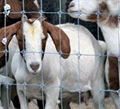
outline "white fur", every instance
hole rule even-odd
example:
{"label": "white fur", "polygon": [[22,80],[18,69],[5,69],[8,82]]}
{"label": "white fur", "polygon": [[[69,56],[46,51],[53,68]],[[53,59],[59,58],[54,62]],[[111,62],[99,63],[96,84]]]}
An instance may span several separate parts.
{"label": "white fur", "polygon": [[120,52],[119,48],[120,36],[119,34],[120,30],[117,26],[117,28],[110,28],[110,27],[106,25],[102,25],[102,23],[100,26],[104,36],[105,40],[107,44],[107,49],[108,55],[119,56]]}
{"label": "white fur", "polygon": [[105,51],[106,53],[107,48],[106,43],[100,40],[98,42],[102,49],[104,55]]}
{"label": "white fur", "polygon": [[[29,70],[27,70],[25,63],[23,59],[20,55],[19,53],[16,53],[13,58],[11,68],[12,66],[12,71],[16,79],[18,84],[22,84],[25,82],[29,84],[26,88],[22,85],[18,85],[17,88],[19,99],[20,99],[21,109],[28,109],[28,106],[26,100],[26,95],[28,99],[29,98],[32,98],[43,99],[41,85],[43,80],[46,87],[45,86],[44,92],[46,96],[46,102],[45,109],[56,109],[57,104],[59,95],[60,87],[64,87],[62,92],[66,94],[65,95],[70,92],[78,92],[81,88],[81,91],[83,91],[91,89],[95,89],[99,88],[104,89],[103,78],[103,58],[98,56],[93,56],[98,54],[102,54],[103,52],[101,48],[98,43],[87,29],[81,26],[77,26],[72,24],[64,24],[62,25],[56,25],[59,27],[67,34],[70,40],[71,51],[70,56],[66,59],[60,58],[59,54],[57,52],[54,44],[50,36],[48,38],[46,46],[45,53],[43,61],[42,70],[37,75],[33,75],[29,73]],[[104,109],[104,93],[100,92],[97,92],[92,90],[93,97],[95,102],[96,109],[99,109],[99,102],[100,104],[101,109]],[[78,60],[78,56],[75,54],[78,54],[80,50],[81,55],[82,54]],[[53,53],[55,54],[50,54]]]}
{"label": "white fur", "polygon": [[[81,3],[76,2],[76,0],[74,0],[70,3],[74,3],[74,5],[71,9],[71,7],[67,10],[72,13],[69,15],[76,18],[79,18],[86,21],[90,21],[91,20],[87,19],[87,15],[88,16],[93,13],[88,13],[86,12],[88,11],[83,11],[86,10],[93,10],[93,12],[96,11],[94,7],[100,7],[98,6],[99,4],[99,3],[106,2],[109,8],[110,12],[111,13],[107,13],[105,14],[112,15],[110,14],[114,15],[118,15],[118,11],[120,10],[120,5],[118,4],[120,4],[119,0],[102,0],[98,3],[96,2],[99,0],[89,0],[86,2],[86,6],[84,3],[81,2],[84,0],[77,0]],[[100,27],[103,33],[107,46],[107,54],[110,55],[115,56],[119,56],[120,54],[120,46],[119,48],[120,44],[119,44],[120,42],[120,37],[119,32],[120,34],[120,30],[119,28],[120,24],[119,22],[118,27],[111,27],[111,26],[106,24],[106,21],[102,21],[104,22],[99,22],[98,24]],[[120,106],[118,102],[119,102],[118,97],[119,96],[117,96],[113,94],[112,93],[115,102],[116,104],[116,108],[119,109],[120,109]],[[106,78],[109,86],[108,74],[108,70],[109,66],[108,61],[107,59],[106,66]],[[82,14],[79,16],[77,16],[74,12],[75,8],[77,12],[81,11],[81,13],[85,13],[84,12],[87,13],[88,14],[85,14],[85,19]],[[93,6],[89,7],[88,5],[88,1],[93,3],[96,6],[92,7]],[[120,62],[119,64],[119,72],[120,70]],[[76,6],[80,7],[76,9]],[[84,8],[86,9],[82,10]]]}
{"label": "white fur", "polygon": [[120,0],[106,0],[107,3],[111,14],[116,15],[120,14]]}
{"label": "white fur", "polygon": [[24,22],[23,27],[23,33],[25,37],[25,45],[26,49],[25,50],[24,57],[26,61],[27,65],[27,70],[28,68],[29,72],[34,73],[34,72],[30,66],[30,64],[34,63],[38,63],[40,66],[38,70],[35,72],[39,72],[41,69],[42,65],[41,61],[41,57],[42,47],[41,40],[45,38],[43,34],[43,30],[42,30],[40,22],[37,20],[32,24],[32,25],[26,22]]}
{"label": "white fur", "polygon": [[[97,10],[98,6],[98,1],[96,0],[73,0],[72,3],[71,1],[69,5],[70,9],[69,7],[68,11],[70,15],[71,16],[75,18],[79,18],[79,17],[84,20],[89,20],[87,19],[87,15],[88,15],[94,12],[94,10]],[[75,5],[71,7],[70,8],[71,5]]]}

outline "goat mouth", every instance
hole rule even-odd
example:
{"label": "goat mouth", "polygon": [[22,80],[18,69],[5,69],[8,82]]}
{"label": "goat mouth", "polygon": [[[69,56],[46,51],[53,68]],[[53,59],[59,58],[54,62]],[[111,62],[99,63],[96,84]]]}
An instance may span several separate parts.
{"label": "goat mouth", "polygon": [[73,11],[68,9],[69,14],[70,13],[75,13],[79,11]]}
{"label": "goat mouth", "polygon": [[33,75],[37,75],[39,73],[35,72],[30,73]]}
{"label": "goat mouth", "polygon": [[76,11],[69,9],[68,8],[68,13],[80,13],[80,11]]}

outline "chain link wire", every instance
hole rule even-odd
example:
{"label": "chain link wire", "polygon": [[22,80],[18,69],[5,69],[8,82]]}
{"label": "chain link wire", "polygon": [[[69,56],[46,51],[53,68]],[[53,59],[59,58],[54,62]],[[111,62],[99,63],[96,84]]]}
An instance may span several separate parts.
{"label": "chain link wire", "polygon": [[[33,86],[40,87],[42,90],[42,99],[44,100],[45,98],[44,91],[46,87],[45,83],[44,82],[44,76],[42,76],[42,83],[36,84],[29,84],[25,82],[24,83],[24,84],[7,83],[3,82],[0,84],[2,85],[1,94],[2,97],[1,98],[3,102],[3,105],[5,109],[9,109],[10,97],[10,90],[9,90],[11,86],[19,86],[19,85],[24,87],[24,92],[27,97],[27,93],[26,90],[27,86]],[[55,11],[55,12],[53,11],[47,12],[43,10],[43,5],[42,5],[44,1],[45,0],[40,0],[40,5],[39,3],[40,7],[39,12],[41,15],[47,14],[50,15],[57,15],[59,20],[59,24],[63,23],[62,22],[61,20],[63,15],[67,15],[66,16],[69,14],[65,11],[63,11],[62,6],[62,4],[63,0],[59,0],[59,10]],[[22,2],[23,8],[21,12],[11,12],[11,8],[12,8],[8,3],[7,5],[7,0],[4,0],[4,11],[2,12],[0,12],[0,14],[4,14],[4,27],[6,27],[7,23],[6,25],[7,20],[7,16],[10,14],[15,14],[22,13],[22,16],[26,14],[27,13],[38,13],[38,12],[26,12],[25,10],[25,6],[24,1],[26,0],[22,0]],[[81,56],[83,55],[84,56],[100,56],[107,57],[106,53],[105,55],[95,54],[97,55],[89,54],[84,54],[80,52],[80,36],[79,38],[80,34],[78,30],[78,42],[76,42],[78,45],[78,53],[70,54],[78,57],[78,69],[77,69],[79,73],[79,77],[81,76],[80,71],[80,61],[79,61]],[[107,92],[118,93],[119,95],[119,101],[120,99],[120,90],[114,90],[98,89],[91,89],[91,91],[93,90],[103,92]],[[61,84],[60,97],[60,101],[61,109],[64,109],[63,104],[64,100],[63,102],[62,93],[63,89],[68,90],[67,88],[62,85]],[[78,89],[74,90],[70,90],[74,92],[77,91],[79,94],[78,99],[79,97],[79,104],[81,104],[81,90],[82,90],[80,86],[79,85]],[[5,53],[5,60],[7,64],[8,52],[9,54],[9,52],[7,48],[7,45],[5,48],[5,51],[0,51],[0,53]],[[4,75],[10,77],[8,76],[12,77],[9,74],[8,67],[6,63]],[[99,7],[98,5],[98,12],[96,13],[97,15],[97,22],[99,26],[99,18],[100,14]],[[99,40],[100,38],[99,33],[100,35],[100,30],[98,26],[97,27],[97,36]],[[58,55],[55,53],[51,53],[45,52],[46,54],[50,54],[51,56],[55,54]],[[80,21],[81,20],[77,19],[77,25],[80,25]],[[59,59],[60,66],[60,70],[61,70],[61,56]],[[3,41],[3,42],[6,46],[6,37]],[[4,30],[4,36],[6,36],[6,28]],[[44,52],[39,51],[41,52],[37,52],[35,53],[39,53],[43,54]],[[59,36],[61,40],[61,34],[59,31]],[[19,51],[10,51],[13,52],[19,53]],[[61,73],[61,79],[62,77],[63,76],[61,71],[60,71]],[[44,108],[45,104],[43,101],[43,106]],[[118,16],[118,21],[120,18],[120,16]],[[118,37],[120,34],[118,30],[118,32]],[[119,42],[120,42],[119,36],[118,38]],[[31,51],[30,51],[26,53],[31,53]],[[51,88],[56,88],[57,86],[53,87]],[[80,107],[79,105],[79,109],[83,109]],[[119,74],[119,79],[120,77],[120,72]],[[22,51],[20,52],[24,52],[26,51]],[[119,84],[120,86],[120,81]],[[84,14],[86,14],[85,12]],[[120,47],[120,45],[118,46]],[[120,52],[120,48],[119,49]],[[61,42],[60,43],[61,45]],[[61,80],[62,82],[62,79]]]}

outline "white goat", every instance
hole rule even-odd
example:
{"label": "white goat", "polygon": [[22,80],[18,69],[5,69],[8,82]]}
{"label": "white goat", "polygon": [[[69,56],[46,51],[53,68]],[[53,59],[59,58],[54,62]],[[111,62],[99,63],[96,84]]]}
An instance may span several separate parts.
{"label": "white goat", "polygon": [[[117,90],[119,89],[119,74],[118,72],[120,72],[120,63],[117,58],[119,57],[120,53],[119,49],[120,41],[120,36],[119,34],[120,30],[119,28],[120,22],[118,18],[118,12],[120,9],[120,4],[119,0],[74,0],[70,3],[69,7],[68,12],[70,12],[70,16],[71,16],[75,18],[79,18],[86,21],[97,22],[100,27],[103,33],[105,40],[107,44],[107,53],[109,57],[108,58],[106,64],[106,77],[108,84],[110,88],[110,89]],[[120,103],[118,95],[115,94],[117,93],[112,93],[113,98],[115,102],[116,108],[119,109],[120,109]],[[97,15],[97,11],[99,15],[98,17]],[[117,64],[118,62],[118,66]],[[119,71],[118,70],[119,67]],[[97,19],[98,18],[100,19]],[[112,56],[114,57],[111,57]]]}
{"label": "white goat", "polygon": [[[44,21],[42,23],[38,20],[29,19],[24,19],[23,26],[23,35],[21,35],[22,29],[16,31],[18,43],[20,49],[19,53],[15,53],[12,60],[12,66],[11,64],[13,74],[17,82],[17,90],[20,102],[21,109],[28,109],[27,101],[26,96],[29,98],[33,98],[42,99],[42,89],[39,85],[45,86],[43,90],[46,98],[46,102],[45,109],[56,109],[57,104],[59,97],[59,93],[62,86],[63,92],[65,95],[70,92],[76,92],[88,90],[92,91],[94,101],[96,109],[104,109],[104,92],[96,91],[96,89],[104,89],[103,74],[103,64],[104,58],[99,55],[104,55],[104,49],[103,51],[98,43],[89,31],[85,28],[81,26],[77,26],[72,24],[57,25],[57,27]],[[64,58],[60,58],[58,51],[62,51],[61,56]],[[45,53],[42,57],[41,51],[45,49]],[[24,51],[21,55],[21,52],[24,48]],[[61,46],[58,45],[61,43]],[[48,39],[47,37],[48,34]],[[70,51],[71,48],[71,53]],[[69,55],[70,52],[70,57]],[[28,83],[26,84],[23,83]]]}

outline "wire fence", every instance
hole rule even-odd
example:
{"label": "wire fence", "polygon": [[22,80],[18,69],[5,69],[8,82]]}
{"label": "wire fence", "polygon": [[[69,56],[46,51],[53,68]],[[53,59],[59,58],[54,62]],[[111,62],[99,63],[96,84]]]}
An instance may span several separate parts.
{"label": "wire fence", "polygon": [[[37,99],[46,100],[46,98],[45,91],[53,89],[58,88],[60,89],[59,94],[59,99],[58,101],[61,109],[70,109],[70,108],[67,104],[68,102],[68,105],[71,101],[75,101],[71,99],[77,99],[77,103],[80,104],[78,108],[83,109],[81,105],[82,102],[86,100],[81,100],[84,87],[82,88],[78,84],[78,87],[74,89],[70,89],[70,88],[65,86],[62,82],[63,80],[62,65],[63,60],[61,56],[59,58],[60,71],[61,85],[59,86],[53,85],[55,86],[48,86],[48,83],[45,82],[45,78],[43,72],[45,71],[40,71],[42,72],[40,76],[39,78],[37,77],[34,76],[33,80],[34,81],[34,78],[38,78],[38,79],[41,78],[41,81],[38,82],[31,82],[24,80],[24,82],[19,83],[15,82],[15,78],[12,73],[11,69],[11,65],[12,59],[8,64],[9,54],[21,54],[28,53],[30,54],[34,52],[32,51],[26,51],[25,45],[23,45],[24,50],[20,51],[17,48],[12,50],[8,49],[7,45],[5,43],[5,49],[2,51],[0,51],[0,54],[5,53],[4,58],[5,64],[6,62],[5,67],[1,68],[1,75],[2,80],[0,80],[1,86],[1,104],[4,108],[5,109],[10,109],[10,104],[11,100],[15,99],[13,97],[17,96],[16,91],[16,86],[24,89],[24,95],[28,97],[28,99],[33,99],[31,98]],[[22,16],[27,15],[31,17],[32,14],[39,14],[47,17],[48,22],[55,24],[62,24],[67,22],[71,23],[76,23],[76,25],[83,25],[89,29],[98,40],[100,39],[104,40],[100,29],[98,25],[100,25],[100,12],[99,7],[98,5],[97,20],[97,24],[88,22],[82,21],[79,19],[72,19],[69,15],[66,9],[68,4],[69,4],[67,0],[54,0],[50,1],[46,0],[36,0],[38,4],[36,5],[39,6],[36,11],[32,9],[30,5],[28,8],[31,8],[30,10],[25,8],[28,6],[26,4],[28,0],[0,0],[0,5],[2,8],[0,7],[0,29],[5,26],[4,31],[4,35],[7,39],[7,32],[6,28],[10,25],[22,20]],[[78,40],[76,43],[78,46],[78,52],[72,53],[71,52],[70,56],[77,57],[77,71],[79,74],[80,79],[81,79],[81,75],[80,70],[81,72],[81,66],[80,57],[84,56],[91,57],[102,57],[106,58],[110,54],[90,54],[82,53],[81,51],[80,40],[81,40],[79,28],[78,29]],[[109,89],[105,79],[105,89],[97,88],[93,88],[88,90],[90,91],[94,91],[97,93],[106,93],[110,96],[111,95],[107,93],[111,92],[117,95],[119,100],[118,101],[119,107],[120,105],[120,90],[115,90]],[[58,56],[58,53],[54,52],[38,51],[33,53],[52,55],[50,57],[54,59],[54,56]],[[20,11],[16,10],[15,11],[11,4],[12,3],[16,1],[19,1],[15,3],[20,3],[21,9]],[[71,96],[67,98],[68,97],[64,98],[64,93],[62,92],[70,92]],[[42,108],[49,109],[49,107],[45,108],[45,102],[42,102]],[[14,18],[10,17],[13,15],[19,15],[20,13],[20,17]],[[78,96],[72,96],[73,92],[77,92]],[[100,107],[101,101],[99,101],[99,109],[103,109],[104,108]],[[119,40],[119,27],[117,27],[118,31],[118,42]],[[52,99],[57,96],[53,93],[52,92],[53,98],[50,99]],[[61,32],[59,32],[60,39],[62,39],[61,36]],[[37,3],[33,0],[30,0],[33,3]],[[25,42],[24,37],[23,39],[22,38],[24,44]],[[99,68],[99,63],[98,65],[94,66]],[[119,21],[119,14],[118,16],[118,23]],[[60,42],[60,49],[61,47],[61,40]],[[75,80],[69,80],[72,82]],[[39,88],[39,91],[35,90]],[[3,78],[2,75],[3,75],[5,76]],[[62,55],[60,51],[59,54],[61,54]],[[98,70],[97,68],[97,72],[99,72]],[[26,98],[26,102],[28,102]],[[56,67],[55,65],[52,66]],[[24,23],[24,21],[21,22]],[[58,26],[61,27],[61,25]],[[85,93],[87,93],[86,90]],[[98,95],[97,98],[99,98]],[[34,107],[31,108],[34,109]],[[90,108],[93,109],[93,108],[94,107]],[[119,0],[117,1],[120,2]],[[17,42],[12,42],[15,43]],[[17,61],[16,64],[18,63]],[[95,75],[90,75],[93,76]],[[35,96],[33,95],[36,94]]]}

